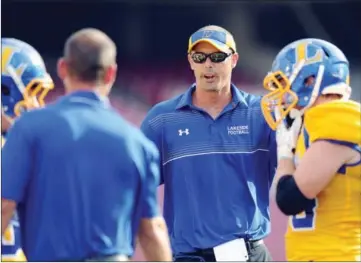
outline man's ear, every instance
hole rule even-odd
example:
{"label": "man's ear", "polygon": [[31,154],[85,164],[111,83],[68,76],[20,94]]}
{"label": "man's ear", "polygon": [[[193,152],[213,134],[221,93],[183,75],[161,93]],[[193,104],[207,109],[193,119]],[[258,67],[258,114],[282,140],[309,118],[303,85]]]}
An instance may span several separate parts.
{"label": "man's ear", "polygon": [[117,75],[117,64],[115,64],[111,66],[107,68],[107,69],[104,76],[104,80],[103,80],[105,85],[113,85],[114,81],[115,82]]}
{"label": "man's ear", "polygon": [[58,77],[62,80],[64,80],[68,74],[67,66],[66,62],[64,58],[59,58],[58,62],[57,63],[57,73]]}
{"label": "man's ear", "polygon": [[232,68],[235,68],[238,62],[239,58],[239,54],[238,53],[234,53],[232,56]]}

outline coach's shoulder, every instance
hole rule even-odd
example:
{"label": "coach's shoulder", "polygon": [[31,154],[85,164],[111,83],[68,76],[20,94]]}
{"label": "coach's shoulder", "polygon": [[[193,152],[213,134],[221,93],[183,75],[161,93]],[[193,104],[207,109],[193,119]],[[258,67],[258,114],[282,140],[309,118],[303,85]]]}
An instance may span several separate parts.
{"label": "coach's shoulder", "polygon": [[38,109],[33,109],[30,111],[23,112],[20,117],[17,118],[17,122],[25,125],[29,127],[36,126],[40,125],[37,123],[45,121],[44,120],[44,116],[47,116],[45,108],[36,108]]}
{"label": "coach's shoulder", "polygon": [[262,129],[266,129],[271,131],[269,127],[264,118],[261,107],[261,101],[263,96],[262,95],[252,94],[245,92],[241,90],[238,90],[237,93],[239,97],[241,103],[239,104],[241,109],[246,109],[248,113],[248,116],[253,119],[253,124]]}
{"label": "coach's shoulder", "polygon": [[250,106],[248,107],[255,108],[260,108],[262,96],[261,95],[246,93],[247,92],[243,92],[245,95],[245,100],[246,100],[248,105]]}
{"label": "coach's shoulder", "polygon": [[33,137],[41,127],[43,127],[44,122],[47,123],[44,119],[43,109],[32,109],[34,110],[22,112],[20,116],[16,118],[11,128],[11,130],[19,129],[22,133],[25,136],[29,138]]}
{"label": "coach's shoulder", "polygon": [[234,95],[237,96],[238,100],[240,101],[240,105],[246,108],[252,109],[256,108],[260,108],[260,104],[262,97],[261,95],[251,94],[241,90],[234,86]]}
{"label": "coach's shoulder", "polygon": [[148,112],[144,119],[142,123],[142,129],[144,129],[144,126],[149,126],[147,125],[160,127],[161,126],[157,124],[161,124],[164,116],[171,113],[175,112],[179,103],[183,96],[183,94],[181,94],[171,99],[163,101],[154,105]]}
{"label": "coach's shoulder", "polygon": [[123,129],[124,133],[124,136],[127,136],[126,141],[130,143],[130,144],[137,145],[137,147],[132,147],[130,148],[135,148],[142,149],[143,152],[147,155],[149,154],[153,156],[158,156],[158,150],[154,142],[147,138],[147,137],[138,127],[129,122],[125,120],[123,125],[127,128]]}
{"label": "coach's shoulder", "polygon": [[175,111],[179,102],[183,96],[183,94],[182,94],[168,100],[163,101],[156,104],[150,109],[147,115],[147,116],[151,116],[153,118],[163,114],[171,113]]}

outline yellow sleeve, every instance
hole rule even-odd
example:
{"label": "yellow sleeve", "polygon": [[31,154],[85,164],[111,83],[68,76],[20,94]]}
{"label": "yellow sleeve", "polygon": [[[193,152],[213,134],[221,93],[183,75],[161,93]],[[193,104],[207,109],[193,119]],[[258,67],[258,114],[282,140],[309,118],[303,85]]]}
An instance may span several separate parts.
{"label": "yellow sleeve", "polygon": [[361,146],[361,112],[359,103],[352,101],[335,101],[316,106],[306,111],[305,114],[304,125],[309,137],[311,143],[320,139],[328,139],[354,143]]}

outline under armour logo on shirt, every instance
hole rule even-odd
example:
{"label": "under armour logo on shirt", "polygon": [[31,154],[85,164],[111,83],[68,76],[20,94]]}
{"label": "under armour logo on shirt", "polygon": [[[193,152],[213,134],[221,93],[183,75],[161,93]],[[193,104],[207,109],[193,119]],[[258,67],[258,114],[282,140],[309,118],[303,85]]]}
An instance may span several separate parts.
{"label": "under armour logo on shirt", "polygon": [[182,130],[180,129],[177,131],[179,132],[179,136],[180,136],[184,135],[182,134],[189,135],[189,129]]}

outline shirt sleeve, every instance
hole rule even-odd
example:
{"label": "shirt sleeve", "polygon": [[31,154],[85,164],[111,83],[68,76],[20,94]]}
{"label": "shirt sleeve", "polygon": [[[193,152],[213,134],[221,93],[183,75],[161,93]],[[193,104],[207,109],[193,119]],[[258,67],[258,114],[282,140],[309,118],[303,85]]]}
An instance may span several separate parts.
{"label": "shirt sleeve", "polygon": [[2,181],[1,185],[2,189],[2,198],[15,201],[17,203],[24,201],[25,190],[29,181],[32,169],[33,157],[31,141],[28,134],[26,132],[28,131],[24,124],[24,117],[20,117],[13,125],[8,132],[7,135],[6,141],[2,150]]}
{"label": "shirt sleeve", "polygon": [[274,130],[269,129],[270,131],[269,140],[269,144],[270,162],[270,172],[269,174],[270,178],[269,179],[271,184],[272,182],[276,172],[278,162],[277,153],[277,149],[276,134]]}
{"label": "shirt sleeve", "polygon": [[[160,153],[159,162],[159,166],[162,167],[162,140],[161,121],[160,117],[155,115],[153,110],[151,110],[147,115],[141,125],[141,129],[145,136],[149,139],[155,144],[157,148]],[[164,182],[163,170],[161,168],[160,170],[160,184],[163,184]]]}
{"label": "shirt sleeve", "polygon": [[154,147],[148,147],[146,154],[146,163],[145,161],[146,168],[145,170],[146,172],[142,182],[142,208],[143,206],[142,213],[142,218],[152,218],[157,216],[160,214],[159,209],[158,203],[157,190],[159,183],[160,179],[159,156],[159,151],[154,145],[150,145]]}

